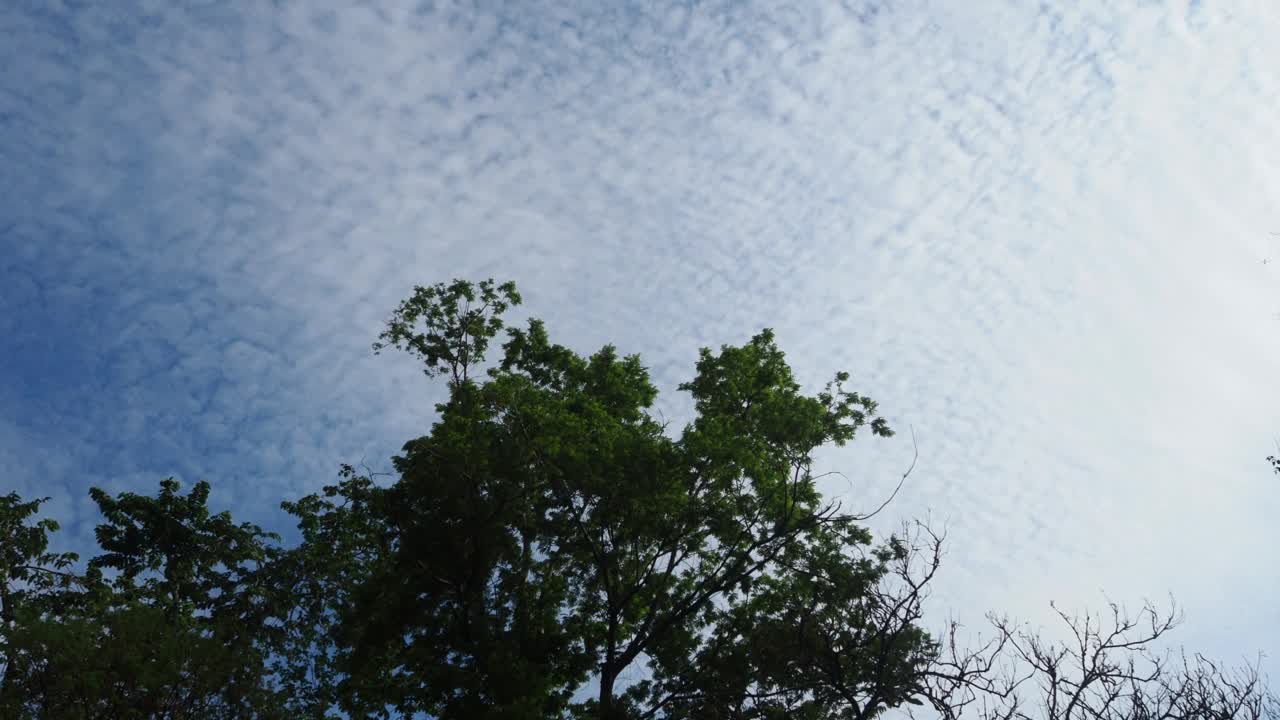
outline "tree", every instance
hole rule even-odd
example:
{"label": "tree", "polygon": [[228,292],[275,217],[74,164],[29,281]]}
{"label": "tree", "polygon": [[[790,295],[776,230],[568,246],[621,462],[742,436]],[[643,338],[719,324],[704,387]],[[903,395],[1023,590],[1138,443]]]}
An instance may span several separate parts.
{"label": "tree", "polygon": [[943,720],[1240,720],[1280,717],[1276,701],[1267,689],[1257,666],[1225,667],[1201,655],[1160,647],[1182,619],[1175,607],[1165,611],[1149,603],[1134,615],[1112,602],[1105,613],[1069,614],[1055,607],[1054,611],[1067,630],[1065,642],[1054,642],[1004,617],[988,616],[996,635],[976,652],[960,653],[954,640],[955,626],[951,627],[951,640],[927,673],[924,696]]}
{"label": "tree", "polygon": [[77,579],[69,570],[79,557],[73,553],[48,553],[49,534],[59,529],[58,523],[51,519],[31,520],[49,497],[24,502],[16,492],[0,497],[0,674],[0,714],[7,717],[24,702],[24,689],[19,681],[27,662],[24,645],[20,638],[23,625],[36,609],[46,605],[56,605],[58,593],[67,591]]}
{"label": "tree", "polygon": [[[803,393],[768,329],[741,346],[702,350],[693,379],[679,387],[693,396],[697,416],[676,438],[648,412],[657,394],[640,359],[607,346],[586,358],[552,341],[540,320],[508,332],[500,362],[477,374],[490,341],[503,329],[502,311],[521,302],[513,284],[455,282],[419,289],[395,311],[376,349],[398,346],[422,358],[426,375],[448,377],[448,395],[429,434],[409,442],[394,460],[399,479],[387,489],[352,481],[286,507],[303,521],[305,555],[326,556],[332,536],[354,539],[368,553],[333,607],[339,704],[354,716],[426,713],[442,718],[645,717],[872,717],[912,696],[917,672],[932,657],[933,643],[887,588],[893,567],[911,554],[899,539],[876,548],[857,518],[822,500],[814,484],[813,453],[823,445],[847,443],[861,430],[886,437],[892,433],[871,399],[847,389],[845,372],[812,396]],[[627,673],[648,674],[643,681],[623,679]]]}
{"label": "tree", "polygon": [[[43,521],[25,530],[27,567],[41,567],[35,577],[57,578],[60,592],[22,593],[6,588],[15,610],[5,636],[4,695],[0,715],[17,718],[256,718],[279,717],[277,696],[269,685],[260,639],[268,631],[265,566],[271,555],[263,541],[273,536],[250,524],[235,525],[227,513],[210,514],[206,506],[209,484],[199,482],[186,497],[180,495],[178,482],[165,479],[156,498],[126,492],[114,498],[95,487],[90,493],[107,519],[94,533],[104,552],[90,561],[83,576],[65,572],[75,557],[42,555],[52,521]],[[37,503],[19,504],[12,497],[0,514],[9,519],[33,513]]]}
{"label": "tree", "polygon": [[1109,615],[1059,615],[1069,629],[1069,641],[1058,645],[1002,617],[990,616],[995,633],[985,645],[964,649],[953,622],[934,636],[924,630],[924,605],[941,561],[944,538],[919,522],[877,544],[859,516],[821,498],[813,458],[818,449],[866,434],[892,435],[873,401],[851,390],[844,372],[814,394],[803,393],[769,329],[740,345],[701,350],[693,377],[678,387],[694,400],[694,418],[676,434],[650,412],[658,393],[639,358],[607,346],[586,357],[553,342],[540,320],[507,330],[500,359],[485,366],[485,355],[520,296],[511,284],[455,282],[417,289],[395,312],[375,348],[400,347],[421,358],[428,377],[445,376],[448,392],[427,435],[404,444],[390,485],[344,464],[337,484],[281,506],[297,519],[302,542],[286,550],[269,545],[275,535],[208,510],[209,485],[198,482],[185,496],[172,478],[153,496],[90,491],[105,519],[94,532],[102,551],[79,573],[76,555],[47,551],[56,522],[36,519],[42,501],[0,496],[0,718],[409,718],[558,718],[614,720],[871,720],[892,709],[950,720],[1227,720],[1278,716],[1256,666],[1230,670],[1199,656],[1156,652],[1178,617],[1147,605],[1135,618],[1114,604]]}
{"label": "tree", "polygon": [[282,691],[289,717],[323,719],[340,704],[338,692],[342,674],[343,647],[338,634],[341,617],[351,615],[355,590],[368,586],[376,563],[389,554],[386,537],[390,534],[382,521],[388,510],[381,505],[386,494],[367,477],[357,474],[355,467],[343,464],[338,485],[325,487],[323,493],[281,504],[287,512],[297,517],[302,539],[299,545],[277,555],[271,567],[273,616],[278,622],[278,630],[268,637],[269,666]]}

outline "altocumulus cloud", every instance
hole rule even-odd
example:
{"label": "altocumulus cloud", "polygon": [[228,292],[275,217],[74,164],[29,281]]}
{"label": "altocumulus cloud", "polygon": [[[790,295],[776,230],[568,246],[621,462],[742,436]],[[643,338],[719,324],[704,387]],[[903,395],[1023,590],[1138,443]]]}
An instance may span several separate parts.
{"label": "altocumulus cloud", "polygon": [[[89,486],[151,491],[162,476],[214,480],[216,502],[247,518],[282,528],[274,503],[330,481],[337,462],[365,459],[378,470],[402,441],[426,429],[438,392],[405,359],[369,355],[381,319],[412,286],[457,276],[514,278],[557,335],[586,352],[607,341],[644,355],[665,390],[687,377],[699,346],[739,341],[772,325],[807,383],[846,367],[898,425],[916,428],[922,460],[891,513],[946,522],[953,548],[935,607],[974,622],[989,607],[1041,620],[1049,599],[1078,606],[1176,593],[1188,610],[1187,642],[1231,657],[1280,646],[1276,579],[1264,552],[1278,543],[1276,490],[1261,461],[1280,422],[1269,402],[1280,395],[1280,280],[1262,260],[1280,255],[1280,145],[1273,127],[1280,96],[1280,9],[1270,2],[1060,3],[993,2],[419,3],[135,3],[8,2],[0,12],[0,283],[0,455],[8,487],[49,496],[74,545],[90,538]],[[873,506],[911,458],[910,434],[825,455],[830,490],[855,508]],[[662,406],[677,419],[688,410],[674,394]]]}

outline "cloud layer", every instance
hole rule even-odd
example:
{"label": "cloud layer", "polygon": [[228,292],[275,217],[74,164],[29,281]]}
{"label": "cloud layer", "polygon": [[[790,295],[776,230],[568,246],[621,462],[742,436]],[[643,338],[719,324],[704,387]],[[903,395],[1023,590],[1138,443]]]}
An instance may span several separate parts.
{"label": "cloud layer", "polygon": [[[282,524],[274,504],[330,481],[337,463],[365,458],[374,466],[429,423],[438,392],[404,359],[369,354],[382,319],[411,286],[460,276],[512,278],[558,337],[586,352],[609,341],[647,358],[674,417],[686,411],[673,386],[690,375],[698,346],[738,342],[771,325],[803,378],[814,383],[845,367],[902,429],[915,428],[922,454],[895,517],[928,514],[948,525],[953,546],[936,604],[974,622],[989,608],[1041,619],[1049,599],[1080,606],[1174,592],[1188,609],[1187,642],[1231,658],[1280,645],[1275,606],[1276,487],[1263,462],[1280,424],[1271,401],[1280,396],[1280,235],[1280,143],[1273,124],[1280,97],[1280,12],[1269,2],[1081,3],[1059,10],[1014,1],[964,2],[450,3],[190,3],[10,3],[1,10],[0,109],[0,283],[0,452],[10,484],[25,494],[46,494],[79,543],[89,538],[88,486],[151,491],[164,475],[214,480],[215,501],[264,524]],[[876,504],[911,458],[909,432],[890,441],[858,443],[823,460],[849,477],[829,486],[855,506]]]}

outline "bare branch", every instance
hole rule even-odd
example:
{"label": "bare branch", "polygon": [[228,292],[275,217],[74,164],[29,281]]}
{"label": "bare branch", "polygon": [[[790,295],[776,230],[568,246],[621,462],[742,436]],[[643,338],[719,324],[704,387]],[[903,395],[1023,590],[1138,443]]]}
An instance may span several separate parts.
{"label": "bare branch", "polygon": [[902,475],[897,485],[888,498],[883,501],[874,511],[863,515],[855,515],[851,516],[854,521],[860,522],[868,520],[876,516],[888,506],[895,498],[916,466],[918,459],[918,447],[913,426],[909,426],[911,432],[913,447],[913,458],[908,468]]}

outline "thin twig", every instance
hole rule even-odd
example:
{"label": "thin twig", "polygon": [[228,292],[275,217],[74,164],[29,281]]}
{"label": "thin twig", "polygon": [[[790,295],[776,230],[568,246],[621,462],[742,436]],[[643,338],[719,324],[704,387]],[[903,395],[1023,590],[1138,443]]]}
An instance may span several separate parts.
{"label": "thin twig", "polygon": [[902,475],[896,487],[886,500],[882,503],[872,512],[864,515],[860,515],[852,516],[854,520],[860,522],[865,521],[874,517],[886,508],[896,497],[899,492],[914,469],[918,460],[918,447],[913,426],[909,426],[911,431],[913,446],[913,458],[908,468]]}

